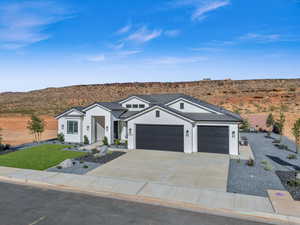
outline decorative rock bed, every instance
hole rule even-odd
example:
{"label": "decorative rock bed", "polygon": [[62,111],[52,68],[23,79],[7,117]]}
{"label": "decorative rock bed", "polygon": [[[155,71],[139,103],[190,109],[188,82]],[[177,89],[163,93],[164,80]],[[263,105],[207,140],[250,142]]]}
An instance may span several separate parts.
{"label": "decorative rock bed", "polygon": [[[89,153],[86,155],[75,159],[77,160],[86,162],[90,162],[103,164],[113,160],[127,153],[119,151],[108,151],[105,155],[101,156],[97,155],[96,156],[95,158],[95,154]],[[97,154],[99,153],[95,153]]]}
{"label": "decorative rock bed", "polygon": [[293,171],[276,171],[276,173],[280,180],[283,185],[289,193],[290,193],[294,200],[299,200],[300,202],[300,179],[296,179],[296,175],[297,173]]}

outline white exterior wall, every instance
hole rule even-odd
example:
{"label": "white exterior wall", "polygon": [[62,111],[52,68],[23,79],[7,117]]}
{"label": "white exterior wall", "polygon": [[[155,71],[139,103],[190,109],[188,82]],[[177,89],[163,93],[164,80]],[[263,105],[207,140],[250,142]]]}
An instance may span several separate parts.
{"label": "white exterior wall", "polygon": [[140,111],[144,109],[149,107],[149,104],[145,103],[145,102],[140,100],[136,98],[133,98],[127,101],[122,103],[122,107],[126,108],[126,105],[129,104],[133,105],[134,104],[144,104],[145,106],[145,108],[128,108],[129,111]]}
{"label": "white exterior wall", "polygon": [[[77,143],[81,143],[83,139],[82,132],[82,128],[83,118],[78,116],[74,117],[70,116],[66,116],[58,119],[58,133],[62,133],[64,134],[65,142]],[[70,121],[77,121],[78,123],[78,134],[68,134],[67,131],[67,123],[68,119]],[[64,129],[62,129],[62,124],[64,127]]]}
{"label": "white exterior wall", "polygon": [[[169,105],[168,106],[176,110],[188,113],[211,113],[211,112],[199,107],[192,104],[188,102],[183,100],[180,100],[176,102]],[[180,109],[180,104],[183,103],[184,103],[184,109]]]}
{"label": "white exterior wall", "polygon": [[[86,113],[83,122],[83,128],[82,126],[83,132],[83,137],[85,134],[88,138],[90,143],[94,141],[94,139],[92,136],[94,127],[93,120],[92,121],[93,116],[104,116],[105,118],[105,135],[108,139],[108,143],[111,144],[113,143],[113,120],[111,112],[98,106],[96,106],[86,111]],[[89,125],[89,130],[88,128]]]}
{"label": "white exterior wall", "polygon": [[[194,143],[193,148],[193,152],[197,152],[198,150],[198,137],[197,139],[198,133],[197,135],[198,130],[197,127],[202,125],[205,126],[228,126],[229,128],[229,154],[232,155],[238,155],[239,153],[239,133],[238,124],[236,123],[225,123],[219,122],[221,123],[216,122],[212,123],[213,122],[199,122],[194,126],[193,130],[193,134],[195,142]],[[232,132],[235,132],[235,137],[232,136]]]}
{"label": "white exterior wall", "polygon": [[[163,110],[154,108],[154,109],[138,117],[128,121],[128,130],[131,129],[132,133],[128,133],[128,148],[131,149],[135,149],[136,147],[136,124],[143,124],[164,125],[183,125],[184,127],[184,152],[187,153],[192,153],[193,149],[192,144],[193,146],[192,123],[173,115]],[[156,109],[160,111],[160,117],[156,119],[155,113]],[[188,137],[185,135],[187,130],[189,130],[189,134],[190,134]]]}

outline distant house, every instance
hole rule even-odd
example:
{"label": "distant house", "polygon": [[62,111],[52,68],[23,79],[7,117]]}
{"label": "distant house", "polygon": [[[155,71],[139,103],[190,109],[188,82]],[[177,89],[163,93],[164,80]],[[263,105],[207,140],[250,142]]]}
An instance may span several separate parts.
{"label": "distant house", "polygon": [[155,94],[151,95],[135,95],[116,102],[97,102],[86,107],[74,107],[62,113],[57,116],[59,127],[58,132],[64,134],[66,142],[71,142],[82,143],[85,135],[91,143],[101,142],[105,135],[108,139],[109,144],[113,143],[115,139],[119,139],[124,142],[128,140],[128,149],[139,149],[173,151],[189,153],[198,152],[208,152],[237,155],[239,150],[238,144],[239,134],[238,124],[242,121],[240,116],[232,112],[184,94]]}

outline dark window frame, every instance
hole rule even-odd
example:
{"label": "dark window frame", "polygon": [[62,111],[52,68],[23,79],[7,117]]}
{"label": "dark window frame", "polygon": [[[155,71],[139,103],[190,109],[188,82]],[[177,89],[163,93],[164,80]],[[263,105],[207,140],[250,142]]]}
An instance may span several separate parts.
{"label": "dark window frame", "polygon": [[126,108],[132,108],[132,105],[130,104],[126,104]]}
{"label": "dark window frame", "polygon": [[67,120],[67,134],[78,134],[78,121],[74,120]]}
{"label": "dark window frame", "polygon": [[139,105],[138,104],[134,104],[133,103],[132,108],[138,108]]}
{"label": "dark window frame", "polygon": [[145,105],[143,104],[139,104],[139,108],[145,108]]}
{"label": "dark window frame", "polygon": [[180,103],[180,109],[184,109],[184,103]]}
{"label": "dark window frame", "polygon": [[159,118],[160,116],[160,111],[158,110],[156,110],[155,114],[156,118]]}

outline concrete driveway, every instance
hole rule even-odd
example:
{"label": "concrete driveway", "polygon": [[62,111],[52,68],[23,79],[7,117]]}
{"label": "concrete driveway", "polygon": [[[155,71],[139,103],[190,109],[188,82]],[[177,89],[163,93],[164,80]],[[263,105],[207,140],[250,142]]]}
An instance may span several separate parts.
{"label": "concrete driveway", "polygon": [[106,164],[87,173],[87,175],[112,177],[117,178],[122,178],[159,183],[164,184],[213,190],[226,191],[229,162],[229,155],[206,153],[199,153],[187,154],[174,152],[145,150],[134,150]]}

